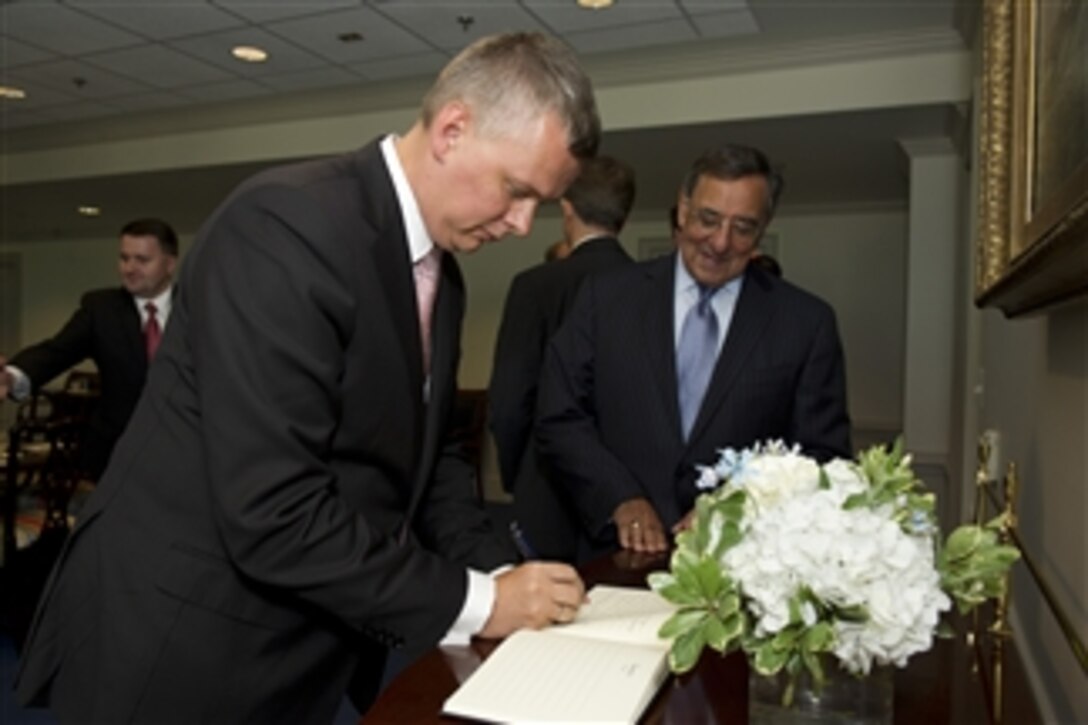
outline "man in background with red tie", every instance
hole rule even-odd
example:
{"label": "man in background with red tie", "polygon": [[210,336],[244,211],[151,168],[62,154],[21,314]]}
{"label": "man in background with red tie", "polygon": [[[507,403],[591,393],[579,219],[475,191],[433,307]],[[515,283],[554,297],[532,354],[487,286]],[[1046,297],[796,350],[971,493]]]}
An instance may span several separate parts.
{"label": "man in background with red tie", "polygon": [[89,480],[97,480],[105,468],[112,450],[133,412],[147,376],[148,364],[158,345],[170,314],[173,290],[172,283],[178,256],[178,239],[170,225],[160,219],[146,218],[127,223],[120,232],[119,265],[122,287],[90,291],[83,295],[78,309],[56,335],[18,352],[3,369],[0,379],[0,401],[5,395],[16,401],[22,401],[62,373],[87,359],[93,360],[100,376],[101,395],[91,415],[81,451],[82,471]]}
{"label": "man in background with red tie", "polygon": [[17,698],[25,704],[50,705],[62,722],[247,723],[330,723],[347,691],[362,711],[373,701],[390,649],[409,657],[434,646],[572,620],[584,598],[584,586],[573,567],[544,561],[520,564],[509,536],[494,530],[476,494],[475,471],[450,433],[466,291],[455,257],[507,236],[528,234],[538,204],[561,195],[599,143],[600,124],[590,83],[570,47],[543,33],[513,33],[482,38],[451,59],[424,97],[418,118],[403,135],[387,134],[351,152],[264,171],[240,185],[203,225],[181,267],[171,320],[137,409],[98,486],[85,505],[40,602],[17,675]]}

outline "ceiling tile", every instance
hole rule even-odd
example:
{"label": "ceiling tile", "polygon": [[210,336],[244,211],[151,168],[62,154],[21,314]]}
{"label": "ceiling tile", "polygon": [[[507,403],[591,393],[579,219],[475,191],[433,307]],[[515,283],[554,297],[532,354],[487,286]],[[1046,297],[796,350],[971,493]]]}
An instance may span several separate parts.
{"label": "ceiling tile", "polygon": [[174,38],[200,34],[245,25],[245,20],[205,3],[183,2],[176,0],[139,0],[135,2],[119,2],[115,0],[78,0],[79,9],[100,19],[155,40]]}
{"label": "ceiling tile", "polygon": [[216,102],[247,98],[271,94],[271,90],[258,83],[248,80],[240,80],[197,86],[190,88],[183,89],[178,93],[197,102]]}
{"label": "ceiling tile", "polygon": [[299,0],[214,0],[214,4],[251,21],[265,23],[285,19],[318,14],[333,11],[360,7],[363,0],[307,0],[303,3]]}
{"label": "ceiling tile", "polygon": [[628,26],[621,28],[603,29],[580,33],[569,33],[564,37],[578,52],[587,55],[599,52],[613,51],[693,40],[697,38],[693,29],[686,19],[662,22],[646,26]]}
{"label": "ceiling tile", "polygon": [[446,50],[457,51],[484,35],[511,30],[541,31],[549,30],[522,8],[513,3],[491,0],[491,2],[455,3],[440,4],[431,2],[388,2],[376,5],[376,9],[434,45]]}
{"label": "ceiling tile", "polygon": [[750,4],[745,0],[679,0],[680,4],[684,10],[693,15],[710,14],[740,10],[747,10]]}
{"label": "ceiling tile", "polygon": [[37,62],[48,60],[55,56],[51,53],[6,37],[0,37],[0,53],[3,59],[3,66],[8,69]]}
{"label": "ceiling tile", "polygon": [[361,84],[365,82],[359,75],[338,67],[328,67],[308,71],[264,77],[260,80],[262,84],[278,91],[302,91],[355,84]]}
{"label": "ceiling tile", "polygon": [[561,33],[604,29],[634,24],[682,19],[683,15],[673,0],[655,0],[639,2],[618,2],[606,9],[598,10],[586,9],[579,6],[572,0],[565,0],[561,2],[554,0],[520,0],[522,4],[534,13],[551,28]]}
{"label": "ceiling tile", "polygon": [[73,59],[65,59],[47,63],[24,67],[17,72],[19,76],[55,89],[70,93],[75,97],[91,100],[139,92],[149,89],[147,85],[122,77],[110,72]]}
{"label": "ceiling tile", "polygon": [[67,55],[74,55],[137,44],[142,41],[139,37],[54,2],[39,2],[29,3],[5,3],[2,10],[5,35],[14,35],[33,45]]}
{"label": "ceiling tile", "polygon": [[40,83],[33,79],[22,77],[21,72],[17,71],[8,75],[4,82],[24,90],[26,94],[25,98],[17,101],[4,101],[4,109],[13,108],[22,111],[30,110],[34,111],[42,107],[65,103],[72,103],[79,100],[74,88],[69,92],[54,89]]}
{"label": "ceiling tile", "polygon": [[82,101],[75,103],[49,106],[36,112],[39,122],[56,122],[87,119],[115,115],[117,110],[103,104],[87,101]]}
{"label": "ceiling tile", "polygon": [[[168,41],[169,45],[188,54],[217,66],[239,76],[256,77],[286,73],[316,68],[325,65],[322,59],[260,28],[250,27],[178,40]],[[238,45],[256,45],[269,53],[268,61],[261,63],[247,63],[239,61],[231,56],[230,49]]]}
{"label": "ceiling tile", "polygon": [[423,75],[433,76],[442,68],[449,59],[447,55],[437,52],[432,52],[419,55],[376,60],[348,66],[353,70],[372,80],[386,80]]}
{"label": "ceiling tile", "polygon": [[694,16],[693,21],[700,36],[706,38],[739,36],[744,35],[757,34],[760,30],[754,17],[748,9],[728,12]]}
{"label": "ceiling tile", "polygon": [[153,92],[112,98],[104,103],[109,106],[125,112],[136,112],[179,107],[190,102],[188,98],[172,92],[158,91]]}
{"label": "ceiling tile", "polygon": [[190,57],[174,49],[161,45],[146,45],[135,48],[105,53],[86,57],[87,63],[136,79],[152,87],[167,88],[233,80],[237,75]]}
{"label": "ceiling tile", "polygon": [[[332,61],[339,63],[350,63],[374,58],[421,53],[432,49],[429,45],[381,15],[368,8],[358,8],[352,10],[327,14],[308,18],[274,23],[267,26],[269,30]],[[354,42],[342,42],[337,36],[349,32],[358,33],[364,39]]]}

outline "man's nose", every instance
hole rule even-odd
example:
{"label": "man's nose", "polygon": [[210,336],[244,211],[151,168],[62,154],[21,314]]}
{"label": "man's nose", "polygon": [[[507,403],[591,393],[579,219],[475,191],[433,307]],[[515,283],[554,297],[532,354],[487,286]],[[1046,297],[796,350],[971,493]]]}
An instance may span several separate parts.
{"label": "man's nose", "polygon": [[534,199],[522,199],[512,202],[510,208],[505,216],[504,221],[517,236],[526,236],[531,229],[533,219],[538,202]]}
{"label": "man's nose", "polygon": [[732,226],[727,220],[723,220],[711,234],[709,240],[710,245],[715,252],[722,253],[728,250],[732,241]]}

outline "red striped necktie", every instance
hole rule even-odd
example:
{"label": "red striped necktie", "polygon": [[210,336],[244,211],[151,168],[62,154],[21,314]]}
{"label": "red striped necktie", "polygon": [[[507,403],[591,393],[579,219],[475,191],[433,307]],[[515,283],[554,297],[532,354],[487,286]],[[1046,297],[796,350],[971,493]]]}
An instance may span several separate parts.
{"label": "red striped necktie", "polygon": [[147,320],[144,327],[145,347],[149,363],[153,358],[161,341],[162,333],[161,327],[156,315],[158,309],[153,302],[148,302],[143,306],[147,314]]}

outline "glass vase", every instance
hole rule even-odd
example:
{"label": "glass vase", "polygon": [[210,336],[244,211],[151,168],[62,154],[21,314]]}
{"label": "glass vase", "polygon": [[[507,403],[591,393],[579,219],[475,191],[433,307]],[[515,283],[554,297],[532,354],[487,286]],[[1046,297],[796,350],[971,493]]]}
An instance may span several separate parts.
{"label": "glass vase", "polygon": [[792,723],[825,723],[839,725],[891,725],[893,718],[893,672],[891,667],[874,667],[868,676],[858,677],[839,667],[836,661],[822,661],[825,677],[823,687],[818,690],[807,670],[802,670],[796,680],[791,704],[783,704],[789,680],[784,670],[775,676],[763,676],[750,667],[748,698],[749,706],[749,723],[761,725],[784,725]]}

